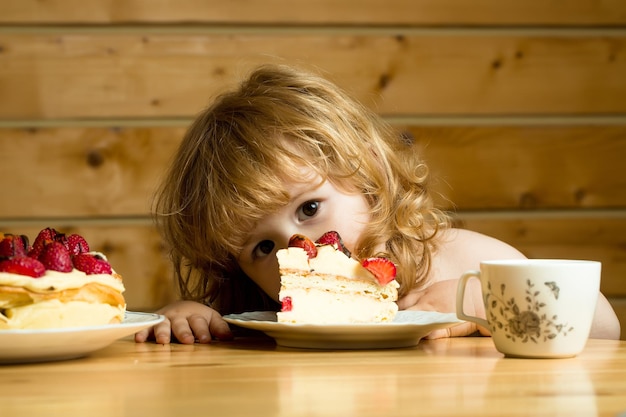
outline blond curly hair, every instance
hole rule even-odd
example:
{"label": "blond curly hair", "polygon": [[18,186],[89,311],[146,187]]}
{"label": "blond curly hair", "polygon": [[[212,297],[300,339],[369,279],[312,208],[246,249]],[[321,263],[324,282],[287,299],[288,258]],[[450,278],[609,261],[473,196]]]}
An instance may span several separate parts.
{"label": "blond curly hair", "polygon": [[[261,291],[239,268],[235,260],[248,234],[260,219],[288,204],[290,196],[285,187],[285,180],[299,181],[303,168],[308,168],[341,189],[362,192],[371,208],[371,223],[352,250],[357,259],[373,256],[387,256],[397,265],[401,296],[414,288],[423,286],[429,270],[438,232],[450,225],[447,215],[434,207],[428,186],[428,169],[411,142],[394,130],[375,113],[351,98],[334,84],[315,74],[280,65],[258,67],[238,88],[220,96],[198,116],[185,135],[167,175],[156,196],[154,213],[157,225],[168,247],[182,298],[208,303],[223,314],[249,310],[278,308],[277,304]],[[386,248],[382,254],[375,251],[380,247]]]}

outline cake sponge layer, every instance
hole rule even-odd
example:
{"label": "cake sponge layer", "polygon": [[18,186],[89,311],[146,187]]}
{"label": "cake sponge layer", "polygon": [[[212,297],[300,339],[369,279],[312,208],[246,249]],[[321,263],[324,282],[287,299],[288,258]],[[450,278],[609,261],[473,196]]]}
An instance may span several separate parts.
{"label": "cake sponge layer", "polygon": [[37,303],[3,310],[0,316],[0,329],[41,329],[94,326],[119,323],[123,321],[125,310],[124,305],[114,306],[106,304],[77,301],[62,302],[56,298]]}
{"label": "cake sponge layer", "polygon": [[370,281],[357,280],[339,276],[282,269],[281,274],[281,290],[278,298],[282,300],[289,296],[291,300],[291,311],[278,312],[278,322],[289,323],[325,324],[391,322],[398,310],[396,302],[398,285],[389,284],[382,286]]}

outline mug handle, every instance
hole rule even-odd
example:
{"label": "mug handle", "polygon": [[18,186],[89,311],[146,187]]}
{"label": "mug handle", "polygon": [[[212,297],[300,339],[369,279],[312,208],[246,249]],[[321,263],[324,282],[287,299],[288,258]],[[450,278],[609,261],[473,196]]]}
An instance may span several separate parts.
{"label": "mug handle", "polygon": [[473,322],[486,329],[490,329],[488,322],[484,319],[473,316],[470,316],[464,313],[463,308],[466,285],[469,279],[474,277],[480,280],[480,271],[475,270],[471,270],[464,273],[459,280],[457,288],[456,301],[456,313],[458,318],[462,320],[469,321]]}

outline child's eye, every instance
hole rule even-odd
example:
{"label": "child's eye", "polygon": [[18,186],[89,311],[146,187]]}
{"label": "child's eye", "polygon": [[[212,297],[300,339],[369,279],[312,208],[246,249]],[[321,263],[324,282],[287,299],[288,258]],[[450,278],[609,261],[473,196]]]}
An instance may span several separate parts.
{"label": "child's eye", "polygon": [[301,220],[311,217],[315,216],[319,208],[320,203],[317,201],[309,201],[300,206],[299,212],[299,216],[302,216]]}
{"label": "child's eye", "polygon": [[273,241],[268,240],[264,240],[257,244],[253,251],[253,257],[258,258],[266,256],[272,252],[274,248],[275,245]]}

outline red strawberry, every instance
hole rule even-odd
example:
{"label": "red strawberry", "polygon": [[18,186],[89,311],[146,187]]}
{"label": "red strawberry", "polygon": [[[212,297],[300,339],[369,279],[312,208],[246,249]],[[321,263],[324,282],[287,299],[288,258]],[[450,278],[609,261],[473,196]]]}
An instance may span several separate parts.
{"label": "red strawberry", "polygon": [[317,257],[317,249],[314,242],[313,242],[307,237],[303,235],[299,234],[294,234],[290,239],[288,245],[290,247],[298,247],[304,249],[307,254],[309,259]]}
{"label": "red strawberry", "polygon": [[54,241],[60,243],[67,249],[69,249],[68,246],[68,241],[66,235],[62,233],[57,233],[54,237]]}
{"label": "red strawberry", "polygon": [[43,276],[45,273],[45,268],[43,264],[37,260],[26,256],[18,256],[11,259],[0,261],[0,272],[10,273],[29,276],[36,278]]}
{"label": "red strawberry", "polygon": [[281,311],[283,312],[288,312],[292,310],[292,301],[291,297],[287,297],[289,296],[285,297],[281,300],[282,308],[281,306]]}
{"label": "red strawberry", "polygon": [[362,266],[374,275],[380,285],[385,285],[392,281],[396,276],[396,268],[393,262],[385,258],[368,258],[362,261]]}
{"label": "red strawberry", "polygon": [[338,250],[342,251],[347,257],[351,257],[351,253],[345,246],[338,232],[334,231],[330,231],[323,234],[315,243],[321,245],[332,245]]}
{"label": "red strawberry", "polygon": [[32,258],[34,259],[38,259],[45,245],[44,243],[38,243],[37,245],[33,245],[30,249],[27,254],[27,256]]}
{"label": "red strawberry", "polygon": [[56,229],[50,228],[45,228],[40,231],[37,236],[33,245],[35,245],[39,241],[43,242],[44,241],[52,241],[56,238],[54,237],[60,233],[55,230]]}
{"label": "red strawberry", "polygon": [[39,256],[39,261],[43,264],[46,269],[62,272],[71,272],[73,268],[72,262],[69,251],[67,249],[62,243],[54,241],[44,246]]}
{"label": "red strawberry", "polygon": [[69,251],[71,255],[77,255],[83,253],[90,252],[89,246],[86,240],[81,236],[77,234],[72,234],[67,237],[67,246]]}
{"label": "red strawberry", "polygon": [[19,235],[5,234],[3,239],[0,242],[0,259],[11,258],[17,256],[25,256],[29,246],[27,236],[23,235]]}
{"label": "red strawberry", "polygon": [[45,245],[54,241],[56,236],[59,234],[55,229],[51,228],[45,228],[40,231],[35,240],[32,247],[28,253],[28,256],[35,258],[38,258],[42,251]]}
{"label": "red strawberry", "polygon": [[110,265],[106,260],[99,256],[89,253],[83,253],[73,257],[73,263],[75,268],[89,275],[94,274],[112,274],[112,269]]}

